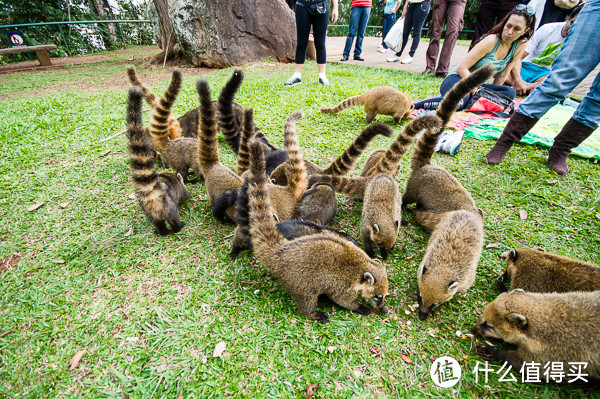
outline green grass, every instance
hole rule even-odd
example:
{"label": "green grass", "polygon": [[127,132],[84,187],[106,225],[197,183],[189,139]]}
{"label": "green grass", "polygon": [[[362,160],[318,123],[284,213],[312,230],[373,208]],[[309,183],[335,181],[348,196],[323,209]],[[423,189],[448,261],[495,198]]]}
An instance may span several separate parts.
{"label": "green grass", "polygon": [[[485,243],[498,242],[498,247],[484,249],[475,284],[467,293],[438,308],[433,318],[421,323],[411,307],[416,303],[416,269],[423,256],[429,234],[417,225],[411,212],[404,215],[410,224],[402,229],[395,251],[385,264],[389,273],[390,295],[386,302],[392,315],[363,317],[327,302],[320,305],[332,320],[326,326],[301,316],[290,298],[251,255],[245,252],[234,264],[228,258],[233,227],[213,220],[204,184],[189,184],[193,198],[179,208],[186,227],[176,235],[157,237],[132,198],[125,134],[102,144],[99,140],[123,129],[127,84],[124,68],[127,51],[109,62],[5,75],[0,83],[0,262],[0,397],[45,397],[153,397],[303,397],[307,386],[319,382],[314,398],[431,397],[582,397],[590,394],[567,386],[498,382],[498,375],[492,375],[488,384],[476,383],[472,371],[476,364],[475,345],[485,345],[481,339],[459,338],[456,331],[467,332],[478,320],[486,304],[498,294],[493,283],[504,266],[498,255],[512,247],[531,246],[597,263],[600,252],[599,204],[600,168],[584,159],[569,157],[570,175],[558,178],[546,167],[547,148],[516,145],[502,164],[491,168],[480,161],[494,143],[465,139],[458,157],[436,154],[433,161],[456,175],[486,214]],[[366,126],[362,109],[354,108],[337,115],[323,115],[317,110],[381,84],[399,88],[415,100],[436,93],[441,80],[419,74],[338,64],[327,65],[331,88],[318,86],[316,64],[306,64],[303,85],[283,87],[294,66],[267,62],[244,66],[246,78],[235,101],[254,108],[255,122],[275,145],[281,145],[284,117],[299,109],[306,114],[297,127],[305,157],[325,167]],[[195,83],[199,75],[208,80],[216,96],[233,69],[214,71],[184,68],[184,85],[174,110],[177,116],[198,105]],[[432,360],[444,355],[455,357],[463,367],[463,379],[452,389],[437,389],[428,374]],[[360,204],[339,195],[339,210],[333,225],[359,238]],[[137,65],[141,78],[159,93],[167,86],[170,69]],[[236,158],[221,139],[222,161],[233,168]],[[69,371],[68,361],[80,350],[87,350],[75,371]],[[402,188],[407,179],[410,161],[406,158],[397,179]],[[228,344],[222,358],[211,357],[219,341]],[[372,147],[386,147],[390,139],[377,138]],[[22,260],[10,266],[5,261],[17,253]],[[378,120],[400,129],[389,117],[379,116]],[[26,210],[38,201],[45,204],[32,213]],[[521,221],[518,210],[527,210],[529,217]]]}

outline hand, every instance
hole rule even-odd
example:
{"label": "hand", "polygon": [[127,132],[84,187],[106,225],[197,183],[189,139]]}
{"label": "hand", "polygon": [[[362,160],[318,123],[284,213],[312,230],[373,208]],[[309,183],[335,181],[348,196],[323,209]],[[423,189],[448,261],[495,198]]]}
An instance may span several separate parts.
{"label": "hand", "polygon": [[405,18],[407,13],[407,12],[408,11],[404,10],[401,15],[401,18]]}
{"label": "hand", "polygon": [[515,82],[514,87],[514,88],[518,95],[523,95],[527,94],[527,86],[524,81],[520,80],[519,80]]}
{"label": "hand", "polygon": [[337,22],[339,13],[338,12],[338,8],[333,8],[331,14],[331,23],[334,24]]}

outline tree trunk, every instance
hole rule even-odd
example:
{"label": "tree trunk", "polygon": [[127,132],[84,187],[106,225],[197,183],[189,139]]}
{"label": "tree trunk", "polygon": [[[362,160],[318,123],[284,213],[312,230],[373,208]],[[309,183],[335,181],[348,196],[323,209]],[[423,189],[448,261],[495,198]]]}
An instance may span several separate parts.
{"label": "tree trunk", "polygon": [[[216,68],[222,68],[243,63],[272,58],[282,62],[289,62],[294,59],[296,38],[295,17],[285,0],[246,0],[242,1],[222,0],[178,0],[170,13],[170,21],[176,41],[186,59],[195,65]],[[164,0],[153,0],[157,3]],[[160,17],[161,21],[166,18]]]}
{"label": "tree trunk", "polygon": [[[107,1],[108,0],[90,0],[92,7],[97,14],[103,19],[114,19],[114,15]],[[108,32],[107,34],[102,34],[103,39],[107,48],[113,47],[113,46],[117,41],[116,31],[116,27],[114,23],[106,24]],[[99,31],[103,32],[102,25]]]}
{"label": "tree trunk", "polygon": [[173,57],[174,53],[173,49],[176,43],[176,39],[173,30],[173,26],[169,12],[172,6],[168,0],[153,0],[153,3],[156,9],[158,16],[158,21],[160,36],[157,41],[158,46],[164,51],[153,58],[153,62],[157,63],[161,63],[165,60]]}

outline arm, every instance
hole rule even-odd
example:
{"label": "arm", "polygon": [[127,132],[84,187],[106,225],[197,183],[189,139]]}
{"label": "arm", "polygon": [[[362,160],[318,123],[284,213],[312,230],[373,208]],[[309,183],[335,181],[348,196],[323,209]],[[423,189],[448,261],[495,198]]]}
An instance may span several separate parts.
{"label": "arm", "polygon": [[405,16],[406,16],[409,3],[409,2],[410,1],[406,0],[402,13],[401,18],[405,18]]}
{"label": "arm", "polygon": [[525,50],[520,58],[516,62],[510,72],[510,75],[512,79],[512,85],[515,89],[518,95],[522,95],[526,94],[527,90],[526,83],[522,79],[520,74],[522,66],[522,61],[528,54],[526,50]]}
{"label": "arm", "polygon": [[337,21],[339,15],[338,6],[338,0],[332,0],[331,22],[333,24],[335,24]]}
{"label": "arm", "polygon": [[521,60],[522,54],[525,49],[526,42],[520,42],[514,55],[512,59],[504,69],[497,74],[494,79],[493,84],[498,85],[503,85],[508,75],[517,61],[517,60]]}
{"label": "arm", "polygon": [[401,3],[401,2],[402,1],[398,0],[394,9],[393,11],[395,14],[400,7]]}

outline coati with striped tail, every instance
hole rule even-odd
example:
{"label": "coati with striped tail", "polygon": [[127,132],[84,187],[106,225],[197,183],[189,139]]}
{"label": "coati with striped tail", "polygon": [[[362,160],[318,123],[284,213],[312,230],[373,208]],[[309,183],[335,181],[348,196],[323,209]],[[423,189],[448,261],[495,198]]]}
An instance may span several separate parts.
{"label": "coati with striped tail", "polygon": [[435,146],[441,133],[455,111],[457,105],[465,95],[488,79],[492,75],[494,70],[492,66],[488,65],[477,70],[467,77],[456,84],[445,96],[436,112],[442,121],[442,127],[435,131],[426,131],[416,143],[411,162],[412,171],[404,192],[402,201],[404,206],[417,202],[417,219],[420,224],[429,229],[434,229],[442,216],[446,212],[458,210],[464,210],[481,216],[482,212],[476,206],[470,194],[455,177],[443,169],[430,165],[430,161],[433,155]]}
{"label": "coati with striped tail", "polygon": [[547,253],[539,249],[519,248],[503,254],[506,259],[506,270],[496,284],[502,292],[508,291],[505,284],[508,278],[512,280],[511,285],[512,289],[522,289],[529,292],[549,293],[554,292],[589,291],[600,291],[600,267],[595,265],[555,254]]}
{"label": "coati with striped tail", "polygon": [[256,257],[261,263],[279,282],[292,298],[303,315],[324,323],[330,321],[325,313],[316,310],[319,296],[326,295],[336,303],[343,307],[365,315],[371,314],[372,310],[362,305],[358,300],[360,296],[374,304],[379,311],[387,311],[384,306],[384,299],[388,294],[388,284],[386,271],[382,264],[371,259],[358,247],[338,235],[325,230],[321,233],[308,235],[288,240],[278,231],[274,218],[269,196],[267,192],[264,155],[261,145],[253,141],[250,145],[251,163],[249,178],[249,201],[250,223],[253,250]]}
{"label": "coati with striped tail", "polygon": [[[170,173],[163,173],[157,174],[155,170],[155,156],[148,144],[147,137],[143,127],[141,106],[143,93],[139,88],[132,88],[129,93],[127,113],[129,148],[131,160],[130,165],[132,172],[132,177],[140,206],[148,219],[155,227],[155,233],[162,235],[168,235],[168,229],[165,222],[168,222],[173,232],[178,232],[184,227],[184,223],[180,219],[178,208],[179,203],[188,199],[190,195],[184,184],[181,176]],[[166,100],[163,96],[157,103],[157,107],[169,109],[165,104]]]}
{"label": "coati with striped tail", "polygon": [[[202,173],[205,181],[206,189],[209,195],[211,206],[214,207],[215,203],[220,196],[230,190],[241,187],[242,183],[242,179],[236,174],[223,165],[220,161],[217,137],[217,126],[214,105],[211,100],[211,93],[207,82],[200,79],[197,83],[197,89],[200,99],[201,115],[198,134],[198,144],[199,161]],[[228,208],[225,212],[231,220],[235,220],[235,209],[233,206]]]}
{"label": "coati with striped tail", "polygon": [[322,108],[320,112],[327,113],[337,113],[347,108],[363,104],[367,123],[371,123],[377,114],[392,116],[395,122],[399,124],[402,119],[407,119],[414,108],[414,106],[409,97],[404,93],[394,88],[387,86],[383,86],[373,88],[360,95],[354,96],[344,100],[336,106],[331,108]]}
{"label": "coati with striped tail", "polygon": [[582,370],[589,384],[596,387],[600,379],[600,291],[559,293],[533,293],[517,290],[500,295],[485,308],[482,319],[471,331],[487,338],[499,339],[517,346],[517,350],[503,351],[485,347],[477,347],[477,354],[485,360],[493,360],[507,362],[515,371],[522,371],[525,362],[527,372],[535,373],[536,369],[540,377],[546,375],[546,380],[552,380],[553,372],[547,375],[544,370],[550,362],[553,370],[563,371],[561,379],[555,382],[561,382],[572,366],[568,363],[581,362],[588,366]]}
{"label": "coati with striped tail", "polygon": [[370,257],[374,258],[375,254],[374,247],[378,248],[383,259],[386,260],[389,252],[393,249],[400,229],[401,213],[401,196],[397,184],[393,178],[384,174],[373,177],[367,186],[365,191],[361,223],[361,236],[365,251]]}
{"label": "coati with striped tail", "polygon": [[481,215],[460,210],[446,213],[432,233],[428,243],[425,255],[418,269],[417,275],[419,290],[418,299],[420,320],[425,320],[434,308],[451,299],[457,294],[465,292],[473,283],[475,278],[477,265],[481,255],[483,244],[483,221]]}

